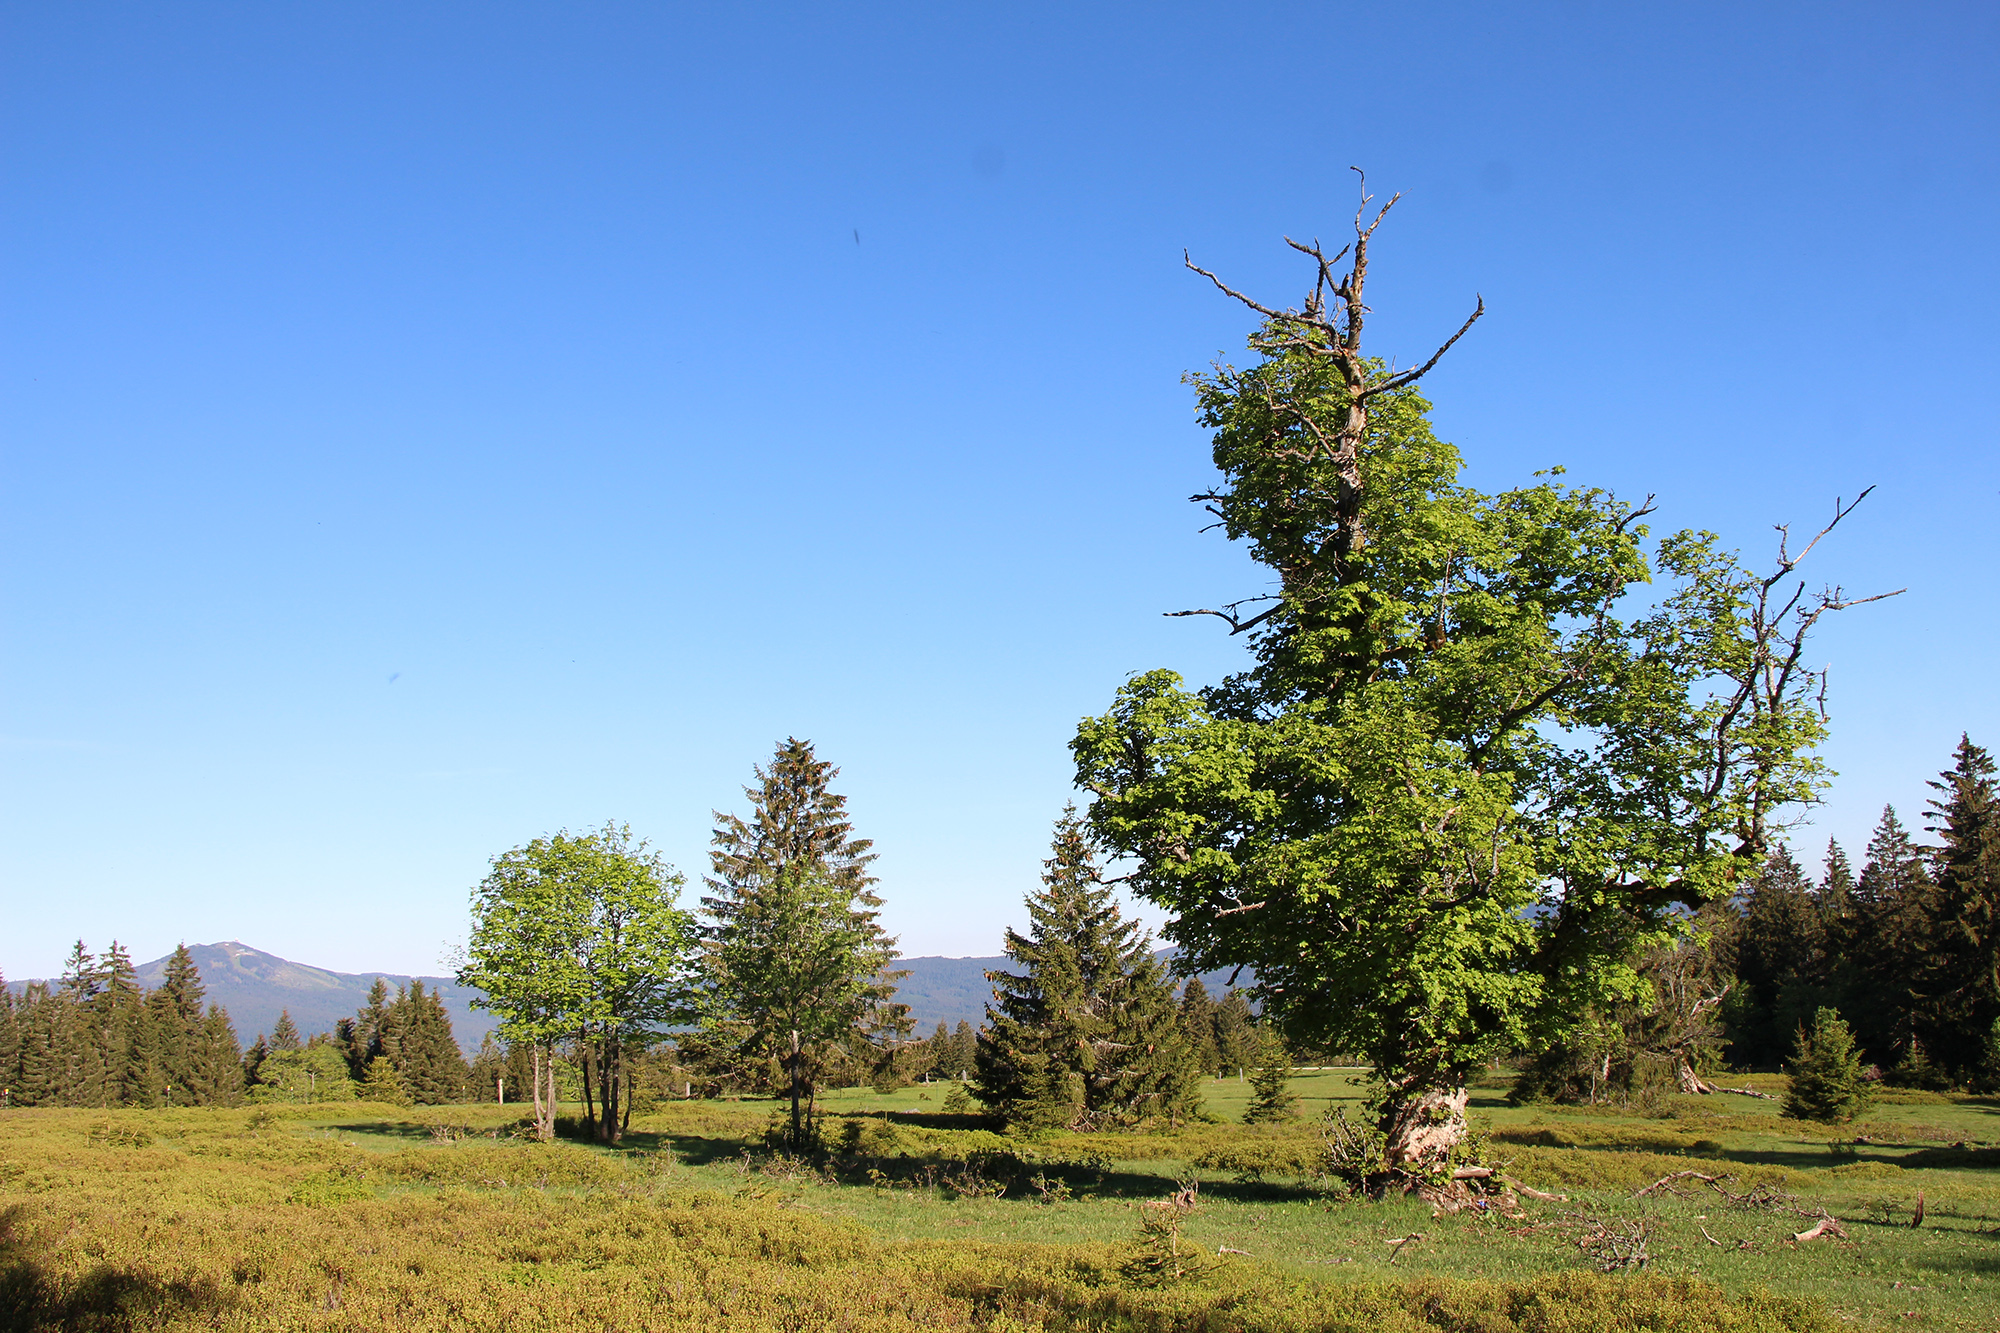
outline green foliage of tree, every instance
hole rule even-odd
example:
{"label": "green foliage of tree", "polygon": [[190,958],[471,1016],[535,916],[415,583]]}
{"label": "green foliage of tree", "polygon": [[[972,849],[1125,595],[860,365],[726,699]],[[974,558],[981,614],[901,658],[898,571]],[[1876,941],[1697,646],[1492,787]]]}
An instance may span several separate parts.
{"label": "green foliage of tree", "polygon": [[[1398,373],[1360,350],[1369,227],[1360,225],[1349,272],[1321,258],[1304,311],[1260,310],[1253,365],[1191,376],[1222,479],[1198,499],[1278,580],[1273,594],[1209,612],[1248,638],[1251,666],[1215,686],[1190,691],[1172,671],[1137,674],[1073,740],[1078,783],[1095,794],[1091,824],[1108,848],[1133,859],[1136,891],[1174,914],[1167,931],[1190,969],[1250,965],[1271,1018],[1303,1044],[1366,1053],[1385,1084],[1381,1121],[1391,1167],[1428,1170],[1462,1137],[1467,1076],[1492,1055],[1557,1040],[1594,1009],[1644,992],[1632,959],[1684,929],[1685,912],[1722,895],[1761,854],[1774,811],[1813,797],[1822,780],[1817,677],[1799,666],[1804,634],[1839,598],[1811,599],[1749,572],[1710,535],[1686,530],[1652,542],[1640,507],[1553,479],[1488,495],[1462,484],[1458,451],[1435,436],[1414,383],[1429,364]],[[1638,594],[1657,574],[1667,587],[1650,606]]]}
{"label": "green foliage of tree", "polygon": [[251,1089],[252,1102],[306,1103],[355,1101],[357,1091],[344,1057],[334,1045],[323,1042],[292,1050],[272,1052],[263,1062],[258,1085]]}
{"label": "green foliage of tree", "polygon": [[80,940],[71,951],[56,985],[30,984],[18,1000],[10,995],[0,1008],[0,1083],[9,1104],[88,1106],[194,1106],[235,1104],[242,1091],[241,1053],[227,1015],[216,1006],[202,1007],[203,988],[190,952],[182,945],[169,960],[162,986],[149,993],[140,987],[128,952],[115,940],[103,955],[92,955]]}
{"label": "green foliage of tree", "polygon": [[1043,890],[1028,897],[1029,932],[1006,931],[1005,952],[1021,970],[988,972],[995,992],[976,1046],[974,1085],[980,1100],[1022,1129],[1098,1127],[1188,1114],[1198,1098],[1199,1067],[1186,1043],[1170,983],[1151,955],[1152,942],[1137,922],[1123,916],[1110,889],[1102,884],[1082,821],[1071,807],[1057,822],[1051,857],[1044,863]]}
{"label": "green foliage of tree", "polygon": [[1289,1050],[1275,1030],[1263,1029],[1261,1035],[1257,1066],[1251,1077],[1254,1096],[1244,1115],[1244,1123],[1279,1123],[1291,1121],[1297,1117],[1298,1096],[1290,1091],[1290,1084],[1295,1072]]}
{"label": "green foliage of tree", "polygon": [[530,1089],[539,1137],[552,1139],[555,1103],[555,1045],[571,1038],[590,1050],[597,1081],[592,1130],[601,1141],[618,1142],[625,1126],[620,1111],[626,1050],[653,1040],[662,1027],[688,1018],[692,1010],[687,988],[696,941],[692,917],[675,901],[683,879],[626,826],[611,824],[588,834],[560,832],[501,854],[474,894],[472,931],[458,982],[484,991],[482,1005],[499,1015],[502,1038],[529,1048],[534,1066]]}
{"label": "green foliage of tree", "polygon": [[1240,1075],[1255,1058],[1259,1039],[1250,1004],[1241,990],[1231,986],[1216,1005],[1214,1012],[1214,1039],[1220,1073],[1236,1072]]}
{"label": "green foliage of tree", "polygon": [[1183,987],[1179,1004],[1181,1032],[1192,1058],[1204,1074],[1212,1077],[1221,1073],[1223,1064],[1216,1038],[1216,1004],[1200,977],[1190,977]]}
{"label": "green foliage of tree", "polygon": [[1803,1024],[1798,1030],[1783,1113],[1787,1117],[1837,1123],[1849,1122],[1866,1107],[1868,1088],[1862,1073],[1861,1058],[1848,1025],[1830,1007],[1817,1010],[1809,1031]]}
{"label": "green foliage of tree", "polygon": [[1793,1035],[1819,1008],[1837,1000],[1832,984],[1833,942],[1829,918],[1808,878],[1783,843],[1774,846],[1744,895],[1742,917],[1736,936],[1736,986],[1728,1004],[1730,1055],[1737,1066],[1777,1068],[1789,1054]]}
{"label": "green foliage of tree", "polygon": [[1692,916],[1687,932],[1636,957],[1635,969],[1646,984],[1641,994],[1594,1008],[1562,1038],[1535,1052],[1515,1081],[1509,1098],[1516,1102],[1601,1102],[1641,1103],[1673,1093],[1699,1094],[1714,1091],[1706,1076],[1721,1062],[1723,1002],[1739,990],[1734,975],[1735,944],[1742,922],[1729,903],[1711,903]]}
{"label": "green foliage of tree", "polygon": [[1934,1061],[1960,1083],[1971,1081],[1982,1059],[1984,1038],[2000,1015],[2000,790],[1996,790],[1994,761],[1987,750],[1962,736],[1951,768],[1930,784],[1940,795],[1930,803],[1931,830],[1940,840],[1932,858],[1934,889],[1922,951],[1910,959],[1915,997],[1913,1025]]}
{"label": "green foliage of tree", "polygon": [[1936,890],[1922,855],[1891,806],[1886,806],[1867,846],[1865,862],[1836,942],[1842,968],[1842,1012],[1853,1015],[1851,1025],[1865,1051],[1883,1067],[1897,1066],[1909,1055],[1919,997],[1914,988],[1921,966],[1918,960],[1927,948]]}
{"label": "green foliage of tree", "polygon": [[755,768],[756,784],[744,788],[752,808],[749,819],[718,812],[704,909],[709,915],[710,992],[705,1021],[711,1049],[725,1057],[738,1078],[762,1065],[779,1069],[790,1108],[786,1141],[796,1151],[814,1143],[815,1089],[835,1069],[874,1069],[885,1045],[906,1038],[911,1028],[907,1007],[893,1001],[895,982],[906,974],[891,970],[895,943],[879,926],[880,897],[873,890],[871,841],[856,837],[845,813],[845,798],[831,790],[839,769],[817,758],[810,743],[792,737],[779,745],[769,766]]}
{"label": "green foliage of tree", "polygon": [[408,1105],[412,1099],[392,1061],[387,1056],[375,1056],[369,1062],[357,1090],[357,1095],[361,1100],[396,1105]]}

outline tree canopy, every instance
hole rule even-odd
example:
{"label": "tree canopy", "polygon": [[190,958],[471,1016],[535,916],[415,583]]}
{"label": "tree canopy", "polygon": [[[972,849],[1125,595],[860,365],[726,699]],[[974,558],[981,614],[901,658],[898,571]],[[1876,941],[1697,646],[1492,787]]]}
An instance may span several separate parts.
{"label": "tree canopy", "polygon": [[[1488,494],[1462,483],[1459,452],[1434,434],[1415,383],[1439,358],[1400,372],[1361,350],[1369,243],[1386,205],[1340,256],[1297,245],[1315,264],[1304,309],[1272,310],[1219,285],[1260,312],[1248,369],[1222,365],[1191,377],[1221,480],[1196,499],[1276,577],[1270,594],[1182,614],[1216,616],[1248,641],[1251,665],[1217,684],[1193,690],[1165,669],[1135,675],[1106,714],[1082,722],[1072,746],[1096,834],[1132,861],[1136,891],[1174,913],[1168,930],[1189,969],[1250,965],[1270,1015],[1303,1044],[1366,1052],[1384,1081],[1383,1119],[1392,1166],[1428,1169],[1460,1138],[1467,1074],[1492,1053],[1548,1042],[1596,1006],[1642,991],[1632,959],[1673,935],[1688,910],[1728,893],[1746,861],[1760,861],[1775,811],[1812,798],[1825,776],[1813,748],[1824,732],[1815,675],[1800,665],[1805,634],[1824,613],[1851,604],[1835,592],[1812,598],[1785,581],[1804,554],[1781,551],[1777,575],[1756,576],[1710,534],[1681,530],[1654,541],[1644,521],[1652,508],[1543,475],[1531,484]],[[1641,591],[1657,575],[1666,587],[1648,604]]]}
{"label": "tree canopy", "polygon": [[474,893],[471,937],[458,981],[486,992],[481,1004],[499,1015],[504,1038],[531,1047],[536,1061],[532,1090],[539,1134],[545,1139],[553,1135],[554,1093],[553,1045],[573,1038],[585,1049],[596,1075],[595,1134],[613,1143],[622,1136],[621,1102],[625,1052],[694,1012],[687,987],[698,942],[691,915],[676,904],[683,879],[626,826],[609,824],[586,834],[559,832],[501,854]]}

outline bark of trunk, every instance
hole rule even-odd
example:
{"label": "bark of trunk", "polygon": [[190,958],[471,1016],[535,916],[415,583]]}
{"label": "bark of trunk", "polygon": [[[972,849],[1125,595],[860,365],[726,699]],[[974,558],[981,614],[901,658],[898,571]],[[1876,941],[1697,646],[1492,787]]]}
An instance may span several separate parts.
{"label": "bark of trunk", "polygon": [[581,1067],[581,1082],[584,1106],[584,1122],[591,1127],[593,1137],[597,1137],[597,1119],[593,1096],[593,1080],[596,1070],[591,1047],[585,1034],[578,1032],[578,1049]]}
{"label": "bark of trunk", "polygon": [[1677,1066],[1677,1080],[1682,1093],[1690,1095],[1708,1095],[1717,1091],[1714,1086],[1701,1079],[1691,1063],[1684,1059]]}
{"label": "bark of trunk", "polygon": [[536,1043],[532,1048],[532,1068],[531,1079],[536,1137],[546,1143],[552,1139],[554,1081],[552,1063],[546,1047]]}
{"label": "bark of trunk", "polygon": [[597,1136],[601,1141],[616,1144],[622,1136],[620,1116],[620,1079],[622,1072],[622,1053],[615,1034],[606,1034],[597,1060],[600,1082],[600,1098],[601,1116]]}
{"label": "bark of trunk", "polygon": [[1467,1087],[1408,1088],[1387,1108],[1382,1126],[1385,1136],[1385,1157],[1388,1168],[1414,1173],[1428,1170],[1443,1162],[1466,1133],[1465,1110],[1469,1095]]}
{"label": "bark of trunk", "polygon": [[799,1036],[796,1030],[790,1032],[790,1049],[787,1064],[789,1076],[790,1116],[790,1145],[794,1152],[803,1150],[801,1116],[802,1086],[802,1066]]}

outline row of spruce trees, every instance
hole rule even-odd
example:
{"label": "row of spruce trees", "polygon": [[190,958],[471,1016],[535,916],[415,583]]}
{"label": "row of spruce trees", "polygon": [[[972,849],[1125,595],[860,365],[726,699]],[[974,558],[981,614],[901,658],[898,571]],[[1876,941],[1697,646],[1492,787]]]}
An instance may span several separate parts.
{"label": "row of spruce trees", "polygon": [[242,1094],[243,1075],[237,1038],[225,1011],[204,1003],[205,991],[191,954],[183,945],[168,959],[160,985],[150,991],[141,987],[128,952],[115,942],[102,956],[94,956],[79,941],[55,983],[32,982],[16,997],[0,978],[0,1104],[31,1106],[193,1106],[233,1104]]}
{"label": "row of spruce trees", "polygon": [[344,1101],[357,1096],[396,1103],[443,1103],[478,1095],[470,1070],[459,1052],[441,999],[418,982],[394,991],[378,978],[360,1012],[330,1032],[303,1039],[287,1011],[244,1052],[226,1010],[210,1002],[191,951],[183,944],[166,960],[160,985],[148,991],[140,985],[128,951],[115,942],[99,956],[78,941],[56,983],[32,982],[17,997],[0,980],[0,1104],[23,1106],[153,1107],[235,1105],[246,1099]]}
{"label": "row of spruce trees", "polygon": [[1794,1070],[1815,1048],[1815,1032],[1839,1032],[1862,1078],[1918,1088],[2000,1091],[2000,788],[1990,752],[1962,737],[1951,767],[1932,782],[1921,835],[1908,829],[1893,807],[1884,808],[1857,873],[1843,847],[1830,841],[1816,882],[1782,843],[1736,897],[1703,909],[1689,938],[1636,960],[1653,994],[1600,1014],[1587,1030],[1530,1060],[1516,1090],[1522,1098],[1569,1100],[1622,1097],[1654,1087],[1701,1092],[1726,1071]]}

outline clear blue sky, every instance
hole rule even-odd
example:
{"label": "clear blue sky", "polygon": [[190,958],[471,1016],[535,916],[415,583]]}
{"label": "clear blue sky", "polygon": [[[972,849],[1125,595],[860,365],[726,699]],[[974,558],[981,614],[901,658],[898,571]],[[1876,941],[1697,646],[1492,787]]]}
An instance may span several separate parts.
{"label": "clear blue sky", "polygon": [[1961,730],[2000,745],[1993,689],[2000,11],[1990,4],[1241,6],[67,5],[6,3],[0,28],[0,969],[45,976],[78,935],[156,956],[180,940],[234,939],[335,969],[436,970],[489,855],[552,828],[626,819],[698,877],[710,824],[782,736],[810,737],[837,764],[908,953],[991,953],[1033,879],[1070,781],[1065,741],[1131,671],[1165,665],[1210,680],[1236,659],[1216,625],[1159,613],[1258,590],[1260,575],[1184,502],[1209,474],[1181,371],[1240,348],[1245,314],[1181,269],[1181,248],[1272,301],[1295,302],[1308,280],[1280,236],[1340,233],[1353,209],[1352,162],[1404,198],[1376,247],[1374,350],[1426,353],[1483,292],[1491,313],[1426,383],[1477,484],[1505,485],[1559,462],[1574,480],[1659,496],[1661,524],[1707,526],[1754,553],[1871,482],[1881,489],[1815,559],[1813,578],[1910,593],[1827,626],[1838,783],[1802,842],[1862,841],[1885,800],[1914,814]]}

